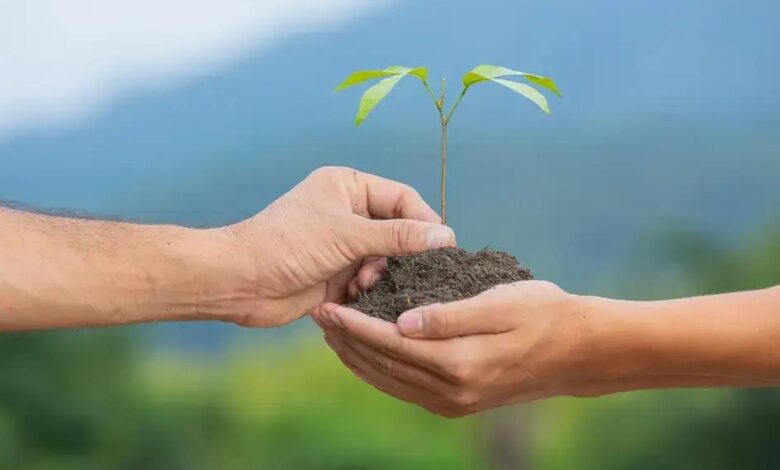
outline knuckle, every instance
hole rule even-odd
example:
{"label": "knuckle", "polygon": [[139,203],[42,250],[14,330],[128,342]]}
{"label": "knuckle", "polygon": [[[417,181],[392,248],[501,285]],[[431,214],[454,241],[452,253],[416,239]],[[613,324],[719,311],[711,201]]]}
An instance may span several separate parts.
{"label": "knuckle", "polygon": [[560,291],[560,289],[555,283],[545,280],[533,280],[526,283],[527,288],[532,289],[536,292],[540,292],[549,293],[553,292]]}
{"label": "knuckle", "polygon": [[390,238],[388,241],[388,245],[394,249],[398,250],[402,250],[408,245],[411,226],[407,220],[394,220],[391,225],[388,235]]}
{"label": "knuckle", "polygon": [[450,316],[445,312],[441,312],[439,313],[431,313],[427,315],[423,315],[423,328],[426,333],[433,336],[447,337],[450,329]]}
{"label": "knuckle", "polygon": [[461,384],[467,384],[473,381],[474,375],[474,370],[472,366],[467,363],[461,362],[451,366],[451,373],[452,377],[456,383]]}
{"label": "knuckle", "polygon": [[409,185],[404,183],[400,183],[399,182],[402,194],[409,198],[416,199],[422,199],[420,193],[416,189]]}
{"label": "knuckle", "polygon": [[466,413],[479,403],[480,399],[479,393],[474,391],[468,390],[462,390],[455,393],[451,398],[452,403],[459,410]]}
{"label": "knuckle", "polygon": [[380,349],[383,353],[388,354],[395,354],[399,352],[403,349],[404,342],[404,338],[400,336],[393,336],[383,342]]}
{"label": "knuckle", "polygon": [[373,359],[376,366],[382,373],[390,375],[393,371],[393,361],[387,357],[377,356]]}
{"label": "knuckle", "polygon": [[253,305],[239,309],[232,313],[227,319],[230,322],[242,327],[249,328],[261,328],[278,326],[290,320],[293,315],[291,312],[285,310],[271,309]]}
{"label": "knuckle", "polygon": [[324,166],[314,170],[310,173],[309,178],[318,179],[328,179],[341,176],[350,172],[355,171],[351,169],[346,167],[332,166]]}
{"label": "knuckle", "polygon": [[248,328],[253,327],[256,323],[253,315],[249,314],[240,314],[232,316],[231,322],[241,327]]}
{"label": "knuckle", "polygon": [[448,357],[447,361],[444,365],[443,370],[455,384],[466,384],[472,382],[476,377],[477,372],[473,364],[473,359],[470,354],[465,348],[461,347],[453,351]]}
{"label": "knuckle", "polygon": [[326,175],[331,171],[331,167],[321,167],[314,170],[308,175],[307,179],[312,180],[320,179]]}

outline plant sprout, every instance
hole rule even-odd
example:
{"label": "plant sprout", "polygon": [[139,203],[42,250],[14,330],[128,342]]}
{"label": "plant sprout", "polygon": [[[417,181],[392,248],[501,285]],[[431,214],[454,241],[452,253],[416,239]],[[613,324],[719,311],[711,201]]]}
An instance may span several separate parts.
{"label": "plant sprout", "polygon": [[440,116],[441,128],[441,213],[442,223],[447,223],[446,207],[447,127],[463,98],[472,85],[488,81],[502,85],[530,100],[546,113],[551,113],[546,97],[535,88],[527,84],[505,79],[500,77],[520,77],[531,84],[547,89],[559,97],[561,96],[556,84],[551,78],[524,72],[515,71],[505,67],[492,65],[479,65],[464,75],[462,81],[463,86],[460,94],[448,112],[445,107],[446,89],[446,80],[442,78],[440,96],[437,98],[428,82],[428,73],[425,67],[412,68],[400,66],[391,66],[381,70],[363,70],[354,72],[336,88],[336,92],[370,80],[379,79],[379,82],[368,88],[361,98],[355,122],[359,126],[374,109],[405,76],[412,76],[421,82],[432,99]]}

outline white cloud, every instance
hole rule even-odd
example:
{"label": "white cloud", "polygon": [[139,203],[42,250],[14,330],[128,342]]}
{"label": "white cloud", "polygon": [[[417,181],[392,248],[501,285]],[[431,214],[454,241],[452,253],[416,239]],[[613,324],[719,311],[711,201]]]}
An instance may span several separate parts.
{"label": "white cloud", "polygon": [[99,111],[126,92],[141,87],[168,85],[191,76],[226,65],[249,51],[255,51],[291,34],[335,27],[383,4],[387,0],[0,0],[0,140],[29,128],[71,124]]}

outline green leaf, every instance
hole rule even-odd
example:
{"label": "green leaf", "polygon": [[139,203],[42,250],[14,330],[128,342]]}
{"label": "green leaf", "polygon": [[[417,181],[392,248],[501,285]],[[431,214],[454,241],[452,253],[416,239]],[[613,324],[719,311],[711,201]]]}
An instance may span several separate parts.
{"label": "green leaf", "polygon": [[[387,75],[376,75],[373,77],[362,79],[361,82],[378,77],[385,77],[366,91],[361,98],[357,115],[355,121],[356,125],[361,125],[368,115],[389,93],[397,84],[402,79],[408,75],[414,76],[424,82],[427,78],[427,69],[423,67],[412,68],[400,66],[390,66],[381,71],[365,71],[368,72],[380,72]],[[357,83],[351,83],[350,80],[354,74],[338,87],[337,90],[345,88]],[[349,84],[343,85],[348,82]]]}
{"label": "green leaf", "polygon": [[369,80],[395,75],[398,73],[396,72],[389,72],[385,70],[363,70],[354,72],[336,87],[335,91],[339,91],[355,85],[357,85]]}
{"label": "green leaf", "polygon": [[355,124],[359,126],[382,99],[384,99],[400,80],[406,76],[406,73],[395,75],[381,80],[376,84],[368,89],[361,98]]}
{"label": "green leaf", "polygon": [[354,72],[336,87],[335,91],[340,91],[349,87],[360,84],[369,80],[387,77],[399,74],[409,74],[414,76],[425,82],[427,78],[427,69],[424,67],[411,68],[400,66],[391,66],[381,70],[363,70]]}
{"label": "green leaf", "polygon": [[546,113],[550,113],[549,105],[545,97],[538,91],[534,88],[528,85],[503,79],[492,79],[493,82],[500,84],[520,94],[535,103],[540,109]]}
{"label": "green leaf", "polygon": [[427,68],[423,67],[410,68],[401,66],[390,66],[383,70],[386,72],[405,73],[414,76],[422,81],[426,81],[428,75]]}
{"label": "green leaf", "polygon": [[520,72],[516,72],[505,67],[492,65],[479,65],[464,75],[463,80],[464,87],[468,87],[478,82],[485,81],[504,76],[523,74]]}
{"label": "green leaf", "polygon": [[556,84],[552,78],[533,74],[527,73],[523,77],[530,82],[547,89],[551,91],[560,98],[562,96]]}
{"label": "green leaf", "polygon": [[522,77],[529,82],[547,89],[551,91],[560,98],[561,94],[556,84],[551,78],[543,76],[513,70],[502,66],[490,65],[485,64],[476,67],[464,75],[463,80],[463,84],[466,89],[475,84],[485,81],[491,81],[502,85],[524,96],[539,106],[544,112],[549,113],[549,106],[545,97],[534,88],[524,84],[498,78],[500,77],[511,76],[518,76]]}

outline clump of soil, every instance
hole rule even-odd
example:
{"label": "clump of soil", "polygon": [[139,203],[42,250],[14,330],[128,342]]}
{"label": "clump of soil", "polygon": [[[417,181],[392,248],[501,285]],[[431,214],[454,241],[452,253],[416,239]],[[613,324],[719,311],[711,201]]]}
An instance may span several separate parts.
{"label": "clump of soil", "polygon": [[529,270],[520,266],[516,258],[507,253],[485,249],[473,254],[458,248],[442,248],[417,254],[388,258],[388,270],[380,281],[372,288],[347,305],[369,315],[393,322],[405,311],[416,307],[439,302],[449,302],[474,296],[494,286],[533,278]]}

